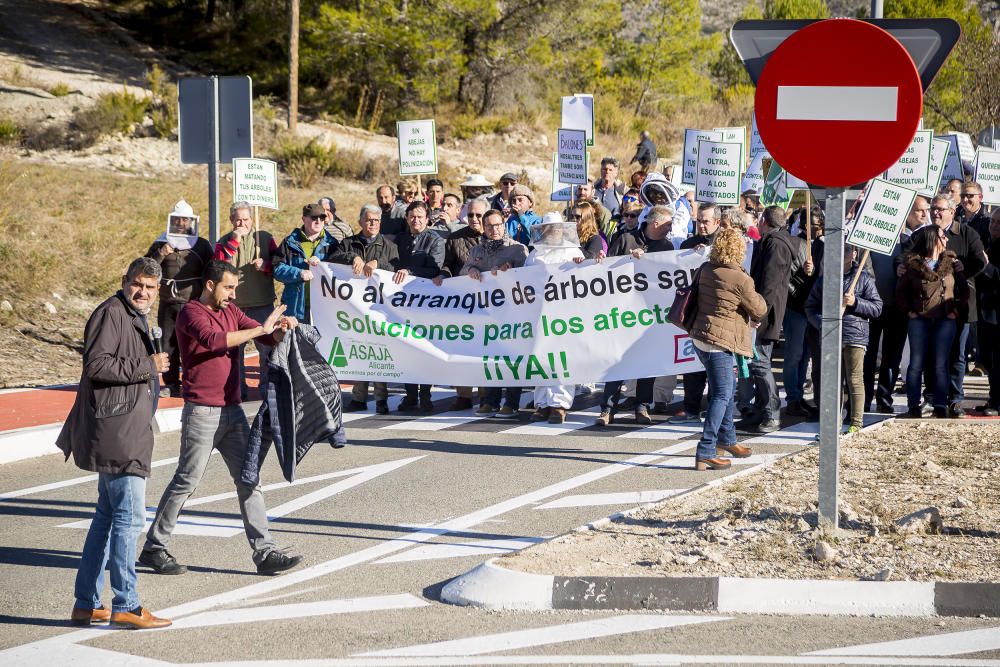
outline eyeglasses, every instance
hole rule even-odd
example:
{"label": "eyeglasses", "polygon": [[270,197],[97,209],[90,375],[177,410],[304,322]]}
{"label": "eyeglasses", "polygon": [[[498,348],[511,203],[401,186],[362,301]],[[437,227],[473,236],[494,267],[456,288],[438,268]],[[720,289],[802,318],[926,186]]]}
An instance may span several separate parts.
{"label": "eyeglasses", "polygon": [[470,212],[468,214],[469,219],[470,218],[479,219],[483,218],[485,214],[478,214]]}
{"label": "eyeglasses", "polygon": [[632,213],[627,213],[623,214],[623,218],[636,218],[640,217],[638,212],[634,212]]}
{"label": "eyeglasses", "polygon": [[312,220],[317,221],[315,220],[324,221],[328,218],[327,217],[326,215],[318,215],[316,216],[310,216]]}
{"label": "eyeglasses", "polygon": [[933,213],[942,213],[948,211],[952,210],[951,209],[947,207],[933,207],[929,210]]}
{"label": "eyeglasses", "polygon": [[497,229],[505,227],[505,223],[497,223],[495,224],[486,224],[485,223],[484,228],[489,229]]}
{"label": "eyeglasses", "polygon": [[960,198],[973,198],[981,195],[978,193],[962,193]]}
{"label": "eyeglasses", "polygon": [[504,180],[506,181],[501,181],[501,185],[516,185],[516,182],[514,181]]}
{"label": "eyeglasses", "polygon": [[625,203],[630,203],[638,201],[638,198],[633,196],[623,196],[622,200],[624,204]]}

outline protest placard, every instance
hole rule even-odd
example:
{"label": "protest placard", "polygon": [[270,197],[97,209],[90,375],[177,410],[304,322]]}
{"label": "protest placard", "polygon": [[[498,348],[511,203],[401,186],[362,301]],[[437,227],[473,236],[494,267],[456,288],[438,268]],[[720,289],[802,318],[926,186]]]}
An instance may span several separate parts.
{"label": "protest placard", "polygon": [[269,208],[279,210],[278,199],[278,188],[277,165],[274,161],[251,158],[234,158],[232,162],[233,174],[233,202],[244,201],[254,206]]}
{"label": "protest placard", "polygon": [[561,122],[560,127],[568,129],[583,130],[586,134],[586,140],[587,146],[593,146],[595,121],[594,112],[594,96],[590,94],[576,94],[571,96],[565,96],[561,98]]}
{"label": "protest placard", "polygon": [[[704,257],[693,251],[647,253],[640,261],[627,257],[607,258],[602,264],[535,265],[482,276],[484,280],[453,279],[436,286],[430,279],[409,277],[397,286],[389,272],[375,271],[373,277],[355,276],[350,266],[321,262],[309,287],[312,319],[323,337],[317,346],[342,379],[446,384],[461,386],[538,386],[581,383],[685,373],[701,370],[689,336],[669,323],[666,317],[676,289],[687,286]],[[653,344],[657,354],[647,354]]]}
{"label": "protest placard", "polygon": [[687,184],[682,182],[683,168],[679,165],[673,165],[670,167],[671,183],[678,188],[678,193],[682,195],[694,190],[693,185]]}
{"label": "protest placard", "polygon": [[698,150],[698,142],[701,140],[721,142],[723,139],[723,133],[716,131],[685,129],[684,142],[682,161],[682,182],[694,186],[696,177]]}
{"label": "protest placard", "polygon": [[[552,153],[550,201],[571,201],[573,198],[573,190],[576,186],[560,182],[558,176],[558,152]],[[587,167],[587,171],[589,174],[589,165],[592,154],[588,151],[586,155]]]}
{"label": "protest placard", "polygon": [[741,194],[749,190],[754,190],[759,195],[763,189],[764,183],[763,162],[765,158],[770,158],[769,154],[764,150],[753,157],[742,179],[740,188]]}
{"label": "protest placard", "polygon": [[752,161],[758,154],[768,152],[762,141],[757,126],[755,111],[752,115],[749,155],[749,156]]}
{"label": "protest placard", "polygon": [[855,217],[855,222],[847,240],[849,244],[881,254],[890,255],[899,239],[901,231],[917,193],[911,189],[899,186],[881,179],[873,179],[866,189],[865,197]]}
{"label": "protest placard", "polygon": [[432,118],[427,120],[397,121],[397,129],[399,164],[399,172],[401,176],[431,174],[436,174],[438,170],[436,147],[436,135],[435,122]]}
{"label": "protest placard", "polygon": [[698,202],[728,205],[739,204],[743,151],[742,145],[734,142],[717,142],[701,140],[699,144],[696,172],[695,197]]}
{"label": "protest placard", "polygon": [[918,130],[912,140],[910,145],[896,163],[884,172],[883,179],[897,185],[919,191],[927,187],[929,178],[933,130]]}
{"label": "protest placard", "polygon": [[950,142],[937,138],[933,138],[932,143],[928,181],[926,187],[918,190],[918,194],[928,197],[933,197],[938,193],[942,180],[942,176],[947,159],[950,146]]}
{"label": "protest placard", "polygon": [[760,193],[760,201],[765,206],[776,205],[786,210],[788,209],[794,190],[787,187],[787,174],[784,169],[780,167],[777,162],[772,160],[765,176],[763,188]]}
{"label": "protest placard", "polygon": [[723,135],[722,142],[735,142],[741,144],[740,170],[743,171],[747,163],[747,131],[746,127],[724,127],[720,128],[714,128],[714,131],[722,132]]}
{"label": "protest placard", "polygon": [[587,151],[586,134],[583,130],[578,130],[563,128],[559,128],[557,132],[557,173],[559,182],[569,184],[584,184],[588,181],[586,155]]}
{"label": "protest placard", "polygon": [[970,135],[962,132],[954,132],[950,134],[956,137],[960,157],[964,165],[967,164],[972,165],[975,160],[975,146]]}
{"label": "protest placard", "polygon": [[976,154],[973,176],[973,180],[981,185],[983,192],[983,204],[1000,205],[1000,151],[992,150],[980,146]]}
{"label": "protest placard", "polygon": [[941,176],[941,182],[946,183],[952,179],[964,180],[964,172],[959,150],[958,141],[957,136],[947,134],[936,137],[949,142],[949,149]]}

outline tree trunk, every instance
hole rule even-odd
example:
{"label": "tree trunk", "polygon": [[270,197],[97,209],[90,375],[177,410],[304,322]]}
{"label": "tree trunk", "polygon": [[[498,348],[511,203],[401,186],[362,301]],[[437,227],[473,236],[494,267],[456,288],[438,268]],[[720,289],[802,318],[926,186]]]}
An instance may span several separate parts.
{"label": "tree trunk", "polygon": [[206,24],[211,25],[214,20],[216,12],[216,0],[207,0],[206,10],[205,15],[205,20]]}
{"label": "tree trunk", "polygon": [[489,68],[483,83],[483,92],[479,111],[479,115],[486,115],[494,105],[496,92],[495,88],[497,80],[497,75],[494,69]]}
{"label": "tree trunk", "polygon": [[288,112],[288,128],[294,134],[297,130],[298,96],[299,40],[299,0],[290,0],[290,30],[289,53],[289,89]]}

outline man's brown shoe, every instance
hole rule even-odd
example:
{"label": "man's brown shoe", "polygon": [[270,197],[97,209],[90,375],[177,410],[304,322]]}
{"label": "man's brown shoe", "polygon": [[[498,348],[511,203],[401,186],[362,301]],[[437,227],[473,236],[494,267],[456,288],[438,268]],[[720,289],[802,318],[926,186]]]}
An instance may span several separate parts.
{"label": "man's brown shoe", "polygon": [[695,470],[702,471],[709,469],[727,469],[731,467],[731,462],[727,459],[720,458],[716,457],[717,458],[703,459],[696,459]]}
{"label": "man's brown shoe", "polygon": [[752,448],[736,444],[731,445],[717,445],[717,456],[721,456],[726,453],[736,458],[746,458],[752,456]]}
{"label": "man's brown shoe", "polygon": [[166,627],[172,625],[172,621],[153,616],[144,606],[139,614],[135,614],[130,612],[113,612],[110,617],[111,625],[125,629],[153,629]]}
{"label": "man's brown shoe", "polygon": [[71,614],[71,622],[75,625],[88,625],[94,623],[103,623],[108,622],[111,616],[110,610],[102,607],[93,609],[84,609],[74,607]]}
{"label": "man's brown shoe", "polygon": [[530,417],[531,421],[544,421],[548,419],[550,415],[551,408],[547,407],[537,407]]}

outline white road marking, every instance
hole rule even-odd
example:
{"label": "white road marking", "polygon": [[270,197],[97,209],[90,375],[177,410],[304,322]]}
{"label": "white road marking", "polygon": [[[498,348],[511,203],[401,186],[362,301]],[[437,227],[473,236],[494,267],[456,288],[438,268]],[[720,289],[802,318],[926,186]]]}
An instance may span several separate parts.
{"label": "white road marking", "polygon": [[566,496],[534,508],[538,510],[609,505],[639,505],[653,503],[682,492],[687,489],[668,489],[666,490],[655,490],[628,492],[576,495]]}
{"label": "white road marking", "polygon": [[[951,659],[943,661],[939,658],[877,658],[781,656],[751,655],[691,655],[669,654],[601,655],[551,655],[543,655],[427,657],[351,658],[315,660],[271,660],[184,664],[183,667],[289,667],[423,667],[447,665],[487,666],[504,665],[641,665],[674,666],[693,664],[760,665],[854,665],[895,667],[899,666],[928,667],[1000,667],[1000,660]],[[85,667],[106,667],[93,663]],[[168,663],[155,663],[162,666]]]}
{"label": "white road marking", "polygon": [[456,543],[432,543],[409,550],[403,553],[376,561],[375,564],[385,564],[462,557],[477,555],[499,555],[516,552],[533,545],[542,542],[548,538],[540,537],[513,538]]}
{"label": "white road marking", "polygon": [[894,86],[779,86],[777,88],[776,119],[781,120],[824,121],[860,121],[893,122],[897,121],[897,108],[899,88]]}
{"label": "white road marking", "polygon": [[648,615],[622,615],[588,621],[473,637],[357,654],[358,657],[417,656],[462,656],[477,655],[580,640],[694,624],[728,620],[724,617]]}
{"label": "white road marking", "polygon": [[[335,483],[269,509],[269,520],[277,521],[293,512],[321,501],[423,458],[423,456],[414,457],[299,479],[292,483],[282,482],[267,485],[261,490],[275,490],[352,474],[348,479]],[[242,519],[237,515],[219,517],[189,516],[182,511],[173,534],[225,538],[241,535],[244,531]],[[236,492],[227,492],[192,500],[185,504],[185,509],[236,497]],[[90,528],[91,518],[59,525],[58,527],[85,529]],[[146,523],[148,527],[155,518],[155,507],[147,509]]]}
{"label": "white road marking", "polygon": [[567,413],[565,422],[561,424],[550,424],[546,422],[536,422],[518,426],[498,432],[507,435],[560,435],[593,425],[595,417],[600,413],[597,406],[586,410]]}
{"label": "white road marking", "polygon": [[451,427],[478,421],[483,418],[475,414],[474,409],[465,411],[449,412],[441,414],[427,415],[414,420],[394,423],[381,427],[384,430],[436,431]]}
{"label": "white road marking", "polygon": [[[8,492],[0,493],[0,501],[68,487],[95,481],[99,478],[97,474],[92,474],[65,480]],[[156,461],[151,463],[151,467],[154,468],[178,463],[178,456]],[[217,453],[213,450],[213,454]]]}
{"label": "white road marking", "polygon": [[1000,627],[927,636],[901,640],[867,644],[810,652],[805,655],[826,656],[948,656],[1000,649]]}
{"label": "white road marking", "polygon": [[173,630],[245,623],[256,623],[280,620],[304,618],[313,618],[325,615],[423,607],[431,604],[410,594],[389,595],[270,606],[262,606],[211,611],[187,617],[176,621],[167,630]]}
{"label": "white road marking", "polygon": [[[684,442],[611,464],[495,504],[445,522],[434,528],[423,529],[394,540],[385,542],[308,567],[231,590],[197,599],[168,608],[159,610],[158,614],[167,618],[175,619],[284,589],[357,565],[371,561],[408,548],[419,542],[425,542],[443,533],[468,529],[496,517],[590,483],[635,467],[649,465],[661,458],[690,448],[691,442]],[[93,628],[87,628],[0,651],[0,664],[9,665],[16,661],[29,667],[36,667],[40,658],[61,650],[67,645],[96,638]]]}
{"label": "white road marking", "polygon": [[654,439],[675,440],[685,438],[689,438],[694,435],[699,435],[703,430],[703,425],[699,424],[685,425],[676,425],[663,422],[662,423],[644,427],[635,431],[620,434],[615,437],[622,438]]}

